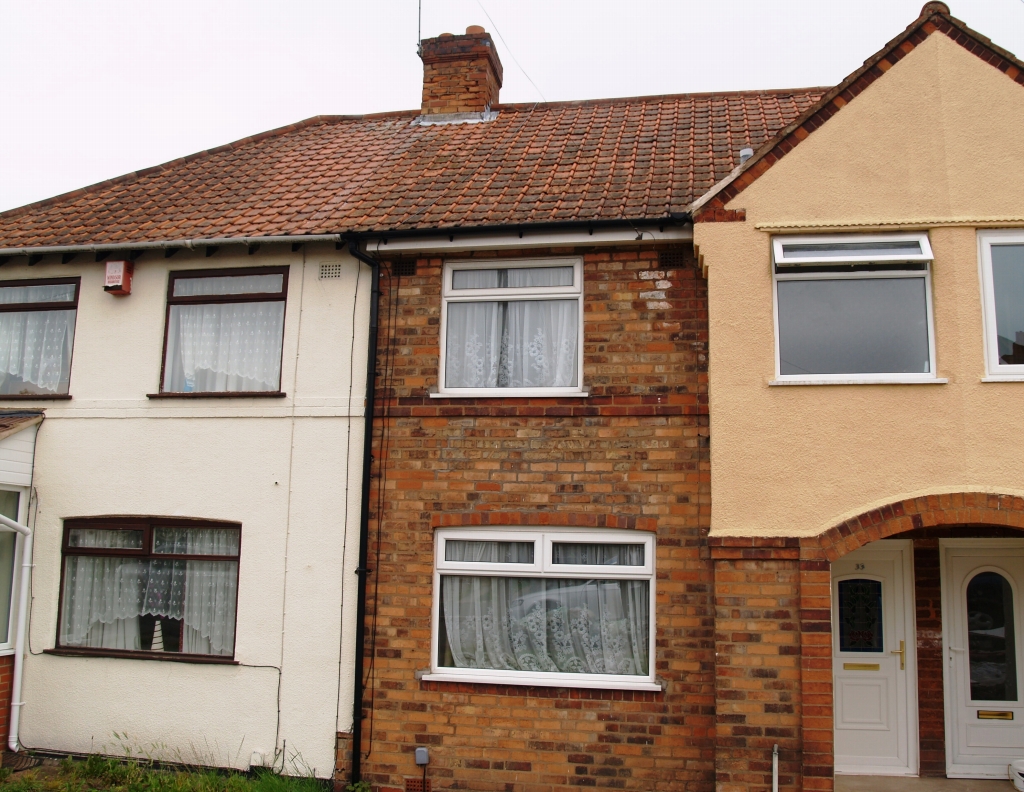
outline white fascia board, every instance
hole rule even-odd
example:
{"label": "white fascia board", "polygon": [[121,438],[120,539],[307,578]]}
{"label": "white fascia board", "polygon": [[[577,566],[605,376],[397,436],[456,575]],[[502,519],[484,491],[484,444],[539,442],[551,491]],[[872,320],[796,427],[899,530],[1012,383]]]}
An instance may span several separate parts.
{"label": "white fascia board", "polygon": [[369,254],[381,254],[403,252],[454,252],[480,250],[500,250],[547,247],[611,245],[638,245],[656,242],[692,242],[693,236],[692,223],[673,225],[660,230],[656,227],[632,228],[596,228],[591,232],[584,229],[577,231],[555,230],[523,230],[522,235],[518,232],[490,234],[468,233],[454,230],[448,235],[435,234],[430,236],[390,238],[383,234],[379,241],[367,240],[366,249]]}

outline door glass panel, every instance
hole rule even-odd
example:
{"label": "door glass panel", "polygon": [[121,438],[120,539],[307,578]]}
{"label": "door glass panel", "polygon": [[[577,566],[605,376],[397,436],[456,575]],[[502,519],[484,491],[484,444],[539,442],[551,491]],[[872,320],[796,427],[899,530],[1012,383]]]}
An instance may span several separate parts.
{"label": "door glass panel", "polygon": [[[16,534],[7,530],[0,532],[0,643],[5,643],[9,641],[9,632],[15,560]],[[17,522],[19,506],[19,492],[0,490],[0,514]]]}
{"label": "door glass panel", "polygon": [[1007,580],[997,572],[983,572],[974,577],[968,585],[966,594],[967,604],[968,642],[971,694],[973,701],[1015,701],[1017,697],[1017,674],[1015,650],[1013,591]]}
{"label": "door glass panel", "polygon": [[882,582],[868,579],[846,579],[838,582],[839,650],[845,652],[883,652],[882,593]]}

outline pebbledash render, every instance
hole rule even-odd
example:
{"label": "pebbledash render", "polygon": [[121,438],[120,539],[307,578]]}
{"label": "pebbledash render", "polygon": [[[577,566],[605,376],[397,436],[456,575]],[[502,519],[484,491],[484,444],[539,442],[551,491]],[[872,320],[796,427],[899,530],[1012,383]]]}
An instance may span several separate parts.
{"label": "pebbledash render", "polygon": [[0,596],[0,687],[12,749],[122,754],[142,748],[160,758],[243,768],[258,764],[388,791],[562,792],[579,787],[700,792],[842,789],[841,776],[1001,779],[1024,753],[1024,458],[1013,428],[1024,397],[1024,267],[1024,64],[929,1],[913,23],[837,87],[501,105],[502,66],[491,37],[479,27],[422,41],[423,99],[418,111],[316,118],[0,215]]}

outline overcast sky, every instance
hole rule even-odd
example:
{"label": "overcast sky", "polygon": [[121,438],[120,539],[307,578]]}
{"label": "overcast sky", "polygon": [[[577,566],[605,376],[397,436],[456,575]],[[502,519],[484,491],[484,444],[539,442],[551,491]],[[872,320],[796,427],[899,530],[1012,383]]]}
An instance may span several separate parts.
{"label": "overcast sky", "polygon": [[[352,114],[418,108],[423,68],[416,54],[418,0],[0,0],[0,211],[319,114]],[[504,68],[503,102],[576,100],[614,96],[835,85],[918,16],[922,0],[423,0],[422,35],[430,37],[480,24],[493,33]],[[1024,0],[949,0],[953,14],[1009,51],[1024,55]]]}

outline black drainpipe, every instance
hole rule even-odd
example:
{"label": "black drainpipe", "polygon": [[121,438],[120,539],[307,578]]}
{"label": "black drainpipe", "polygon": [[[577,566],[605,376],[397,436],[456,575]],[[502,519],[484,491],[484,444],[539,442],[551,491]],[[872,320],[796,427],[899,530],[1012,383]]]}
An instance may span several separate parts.
{"label": "black drainpipe", "polygon": [[371,477],[373,460],[372,448],[377,368],[378,321],[380,289],[380,262],[361,251],[356,241],[350,241],[348,247],[349,253],[358,260],[371,266],[371,287],[364,423],[364,443],[358,565],[356,572],[358,579],[355,654],[351,783],[356,784],[361,778],[360,766],[363,696],[363,675],[366,607],[368,541],[369,526]]}

